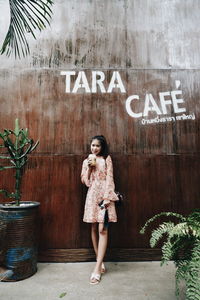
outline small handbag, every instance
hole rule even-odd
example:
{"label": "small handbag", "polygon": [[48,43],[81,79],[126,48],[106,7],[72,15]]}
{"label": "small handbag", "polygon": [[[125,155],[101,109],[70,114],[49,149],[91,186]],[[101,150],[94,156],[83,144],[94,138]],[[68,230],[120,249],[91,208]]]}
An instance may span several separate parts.
{"label": "small handbag", "polygon": [[117,207],[119,207],[123,204],[124,200],[123,193],[122,195],[119,191],[115,191],[116,194],[118,198],[119,199],[115,201],[116,208]]}
{"label": "small handbag", "polygon": [[[116,194],[118,198],[119,199],[114,201],[116,207],[120,207],[123,203],[124,202],[124,198],[122,194],[120,192],[116,191],[115,190],[115,194]],[[103,204],[103,200],[98,204],[101,209],[104,209],[105,207]]]}
{"label": "small handbag", "polygon": [[108,228],[109,223],[108,220],[108,211],[106,207],[104,206],[103,201],[105,200],[103,200],[98,204],[101,209],[105,209],[104,220],[104,227],[105,229]]}
{"label": "small handbag", "polygon": [[[122,194],[120,192],[116,191],[115,192],[118,198],[118,200],[114,201],[115,203],[115,207],[119,207],[123,204],[124,198]],[[105,229],[108,228],[109,223],[108,220],[108,211],[106,207],[105,211],[104,220],[104,227]],[[105,207],[103,203],[103,200],[98,204],[101,209],[104,209]]]}

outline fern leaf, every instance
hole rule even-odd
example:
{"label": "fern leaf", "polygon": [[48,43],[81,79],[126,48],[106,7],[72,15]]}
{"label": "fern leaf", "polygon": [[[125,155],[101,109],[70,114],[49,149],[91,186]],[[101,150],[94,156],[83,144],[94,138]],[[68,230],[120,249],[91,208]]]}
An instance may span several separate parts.
{"label": "fern leaf", "polygon": [[194,245],[194,247],[192,251],[191,259],[188,262],[188,268],[187,277],[185,278],[186,282],[186,299],[191,300],[196,299],[200,299],[200,240],[197,240]]}
{"label": "fern leaf", "polygon": [[168,234],[169,236],[169,232],[174,228],[174,223],[170,222],[165,222],[161,224],[157,229],[153,230],[151,236],[150,241],[150,245],[152,248],[156,246],[157,242],[162,238],[164,234]]}
{"label": "fern leaf", "polygon": [[143,227],[141,228],[140,233],[143,234],[144,234],[146,229],[149,225],[151,223],[158,218],[162,216],[168,216],[175,217],[179,219],[184,222],[186,221],[186,219],[183,215],[171,212],[163,212],[161,213],[156,215],[147,221]]}

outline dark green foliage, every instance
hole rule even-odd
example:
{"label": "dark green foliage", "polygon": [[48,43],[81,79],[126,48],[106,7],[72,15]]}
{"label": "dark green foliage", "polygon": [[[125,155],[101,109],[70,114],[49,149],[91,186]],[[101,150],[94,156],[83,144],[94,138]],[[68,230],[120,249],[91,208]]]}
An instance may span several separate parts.
{"label": "dark green foliage", "polygon": [[176,291],[177,299],[179,296],[179,286],[182,279],[185,283],[186,287],[186,295],[185,293],[186,300],[200,300],[200,210],[196,210],[186,217],[182,216],[182,215],[170,212],[164,212],[156,215],[147,221],[143,228],[141,229],[140,233],[144,234],[145,231],[149,224],[161,216],[174,217],[178,218],[179,222],[176,224],[170,221],[168,222],[164,222],[160,225],[154,230],[152,232],[150,240],[150,246],[155,247],[158,242],[161,238],[166,237],[166,239],[163,243],[162,250],[162,258],[161,265],[173,259],[176,267]]}
{"label": "dark green foliage", "polygon": [[26,56],[30,52],[29,47],[26,36],[29,32],[36,40],[36,37],[34,32],[38,29],[40,31],[46,28],[46,23],[50,24],[49,20],[51,19],[52,13],[51,7],[53,4],[53,0],[9,0],[10,10],[10,23],[9,28],[1,49],[0,54],[7,53],[5,54],[9,56],[13,51],[16,57]]}
{"label": "dark green foliage", "polygon": [[0,138],[3,142],[0,148],[4,148],[8,151],[6,155],[0,155],[0,159],[5,159],[10,161],[10,165],[6,166],[0,166],[0,170],[11,169],[9,168],[15,169],[15,192],[11,193],[4,189],[1,189],[0,191],[5,197],[10,198],[15,200],[15,204],[18,206],[21,198],[20,186],[21,188],[21,182],[24,166],[27,164],[28,156],[37,146],[39,142],[38,140],[34,145],[34,141],[28,137],[28,130],[20,129],[18,119],[15,119],[15,127],[14,131],[5,129],[3,133],[0,132]]}

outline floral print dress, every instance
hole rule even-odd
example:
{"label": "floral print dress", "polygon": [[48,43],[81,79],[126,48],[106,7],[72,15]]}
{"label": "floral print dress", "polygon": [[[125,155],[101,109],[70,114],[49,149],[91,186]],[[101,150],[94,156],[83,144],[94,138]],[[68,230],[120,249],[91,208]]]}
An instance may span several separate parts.
{"label": "floral print dress", "polygon": [[115,187],[113,177],[113,169],[112,160],[110,155],[105,159],[101,156],[97,156],[96,161],[96,166],[92,170],[89,181],[88,178],[88,173],[89,169],[88,164],[86,158],[83,162],[81,176],[81,181],[88,187],[89,187],[86,198],[84,214],[83,221],[89,223],[96,223],[94,222],[103,223],[104,221],[105,209],[101,209],[98,204],[103,200],[110,201],[108,208],[108,222],[117,222],[117,218],[114,201],[119,199],[114,191]]}

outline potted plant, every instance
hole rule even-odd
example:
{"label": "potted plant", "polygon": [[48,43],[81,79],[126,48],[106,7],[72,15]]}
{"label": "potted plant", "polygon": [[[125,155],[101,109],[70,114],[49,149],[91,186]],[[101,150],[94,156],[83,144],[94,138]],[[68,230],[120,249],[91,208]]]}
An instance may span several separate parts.
{"label": "potted plant", "polygon": [[8,172],[14,172],[15,182],[15,189],[13,193],[5,189],[0,189],[0,193],[11,201],[0,204],[0,220],[4,227],[1,233],[4,237],[3,245],[1,245],[1,259],[0,263],[4,268],[0,275],[0,280],[13,281],[24,279],[34,274],[37,269],[37,251],[38,239],[37,235],[38,217],[38,208],[41,203],[37,202],[21,201],[21,190],[22,178],[24,174],[24,169],[28,160],[28,156],[37,146],[39,142],[34,143],[34,141],[28,137],[28,130],[20,129],[18,118],[15,121],[15,129],[13,130],[4,129],[4,131],[0,133],[0,139],[2,142],[0,146],[2,149],[0,158],[4,163],[0,166],[0,170],[12,169]]}
{"label": "potted plant", "polygon": [[181,280],[185,283],[185,299],[190,300],[200,300],[200,210],[196,210],[190,214],[186,217],[180,214],[175,213],[171,212],[163,212],[156,215],[147,221],[139,233],[145,234],[144,233],[149,224],[161,216],[174,217],[178,219],[178,222],[175,223],[171,221],[165,222],[159,225],[156,229],[152,231],[150,241],[150,246],[155,247],[158,242],[162,238],[166,235],[166,239],[163,243],[162,248],[162,256],[161,265],[168,262],[168,261],[173,260],[175,264],[176,268],[176,295],[179,299],[179,293]]}

